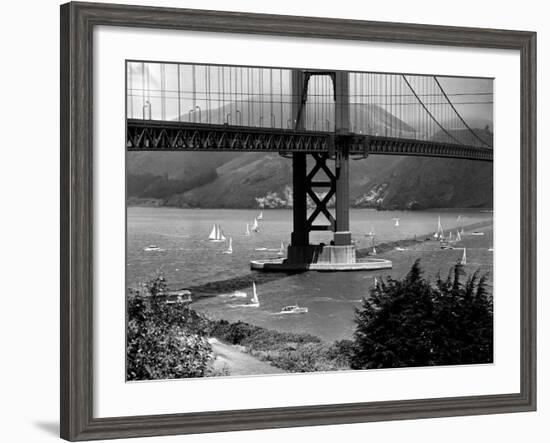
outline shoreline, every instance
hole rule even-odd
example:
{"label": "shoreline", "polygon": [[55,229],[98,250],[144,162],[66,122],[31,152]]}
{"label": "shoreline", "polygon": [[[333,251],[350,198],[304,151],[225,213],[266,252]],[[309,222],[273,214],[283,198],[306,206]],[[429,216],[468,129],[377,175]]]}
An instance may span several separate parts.
{"label": "shoreline", "polygon": [[[387,252],[397,247],[402,247],[418,245],[431,241],[436,241],[432,238],[433,232],[418,235],[411,239],[403,239],[375,244],[378,252],[381,253]],[[460,227],[466,231],[471,231],[493,225],[493,220],[489,221],[483,221]],[[357,249],[357,258],[363,258],[369,256],[369,251],[371,247],[366,248]],[[456,228],[452,228],[453,231]]]}

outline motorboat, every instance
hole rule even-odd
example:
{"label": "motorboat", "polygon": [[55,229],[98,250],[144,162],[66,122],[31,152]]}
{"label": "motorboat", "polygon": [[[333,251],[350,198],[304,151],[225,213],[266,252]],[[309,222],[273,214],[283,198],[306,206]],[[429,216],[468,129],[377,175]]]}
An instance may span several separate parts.
{"label": "motorboat", "polygon": [[286,306],[281,309],[280,314],[303,314],[308,312],[308,308],[306,307],[300,307],[297,305],[288,305],[290,306]]}
{"label": "motorboat", "polygon": [[162,296],[166,297],[165,303],[171,305],[169,304],[182,303],[192,303],[192,298],[191,291],[185,289],[183,290],[168,290],[161,293]]}

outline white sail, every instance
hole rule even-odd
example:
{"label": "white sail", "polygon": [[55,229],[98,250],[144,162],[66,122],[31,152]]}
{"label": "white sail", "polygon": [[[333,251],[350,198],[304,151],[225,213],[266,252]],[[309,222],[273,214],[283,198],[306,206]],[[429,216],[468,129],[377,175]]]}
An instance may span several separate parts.
{"label": "white sail", "polygon": [[232,237],[229,237],[229,245],[227,250],[223,252],[226,254],[231,254],[233,253],[232,242]]}
{"label": "white sail", "polygon": [[461,236],[459,231],[457,229],[457,241],[461,241]]}
{"label": "white sail", "polygon": [[279,256],[283,256],[284,254],[285,246],[283,241],[281,241],[280,250],[279,248],[278,254]]}
{"label": "white sail", "polygon": [[252,231],[254,232],[258,232],[259,228],[258,222],[257,218],[254,218],[254,221],[252,227]]}
{"label": "white sail", "polygon": [[255,283],[254,281],[253,283],[253,296],[251,302],[251,303],[255,304],[259,304],[259,300],[257,294]]}
{"label": "white sail", "polygon": [[395,224],[394,226],[398,227],[399,225],[399,220],[401,219],[397,218],[392,219],[395,220]]}
{"label": "white sail", "polygon": [[246,230],[245,235],[248,235],[246,236],[250,235],[249,225],[250,224],[246,223]]}
{"label": "white sail", "polygon": [[226,240],[226,238],[223,233],[219,224],[215,224],[213,227],[211,232],[209,236],[209,240],[212,242],[222,242]]}
{"label": "white sail", "polygon": [[257,220],[263,220],[263,211],[261,211],[257,217]]}
{"label": "white sail", "polygon": [[372,254],[373,255],[377,255],[377,252],[375,247],[373,245]]}
{"label": "white sail", "polygon": [[437,235],[438,238],[442,238],[444,236],[444,232],[442,227],[441,220],[440,216],[438,216],[438,220]]}
{"label": "white sail", "polygon": [[215,240],[216,238],[216,225],[214,225],[210,234],[208,238],[210,239],[208,240]]}
{"label": "white sail", "polygon": [[461,259],[460,263],[461,265],[465,265],[467,264],[466,249],[467,248],[464,248],[463,253],[462,259]]}

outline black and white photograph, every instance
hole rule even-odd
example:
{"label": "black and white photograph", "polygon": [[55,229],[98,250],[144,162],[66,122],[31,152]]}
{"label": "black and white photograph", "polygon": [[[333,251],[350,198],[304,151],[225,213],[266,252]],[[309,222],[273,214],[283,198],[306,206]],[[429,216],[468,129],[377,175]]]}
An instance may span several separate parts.
{"label": "black and white photograph", "polygon": [[362,72],[300,68],[195,64],[178,61],[126,60],[126,381],[134,381],[208,377],[225,377],[440,366],[493,364],[493,299],[500,295],[493,293],[493,78],[418,74],[406,72]]}

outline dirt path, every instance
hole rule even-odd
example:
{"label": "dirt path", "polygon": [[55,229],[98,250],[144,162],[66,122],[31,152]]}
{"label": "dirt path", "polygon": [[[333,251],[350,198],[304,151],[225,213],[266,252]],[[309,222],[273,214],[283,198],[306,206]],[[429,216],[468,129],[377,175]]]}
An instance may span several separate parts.
{"label": "dirt path", "polygon": [[215,369],[220,371],[226,369],[229,371],[229,375],[233,376],[238,375],[252,375],[267,374],[284,373],[284,371],[258,359],[242,351],[236,346],[224,344],[215,338],[210,338],[209,341],[214,351],[215,359],[213,365]]}

